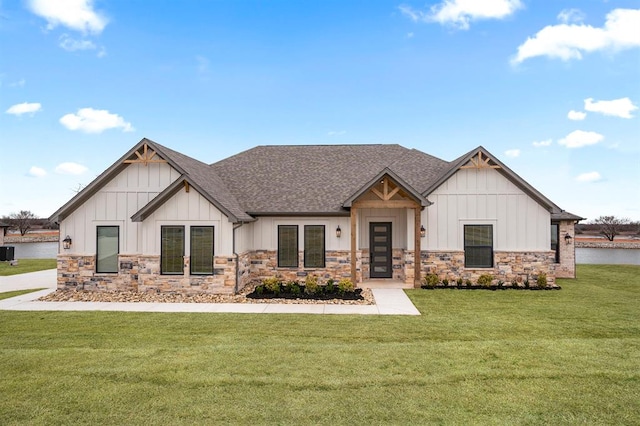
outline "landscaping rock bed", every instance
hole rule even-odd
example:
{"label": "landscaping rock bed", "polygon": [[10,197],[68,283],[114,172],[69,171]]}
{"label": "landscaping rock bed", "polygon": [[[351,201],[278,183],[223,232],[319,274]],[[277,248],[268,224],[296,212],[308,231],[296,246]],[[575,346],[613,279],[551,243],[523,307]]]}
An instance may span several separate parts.
{"label": "landscaping rock bed", "polygon": [[58,290],[39,299],[40,301],[61,302],[116,302],[135,303],[139,302],[158,303],[270,303],[293,304],[335,304],[358,305],[371,305],[375,304],[371,289],[357,289],[358,298],[344,298],[332,297],[311,299],[307,298],[289,298],[283,293],[277,296],[264,294],[259,297],[249,295],[255,292],[255,288],[258,283],[248,284],[240,293],[233,295],[195,294],[182,293],[126,292],[116,291],[100,292],[80,290]]}

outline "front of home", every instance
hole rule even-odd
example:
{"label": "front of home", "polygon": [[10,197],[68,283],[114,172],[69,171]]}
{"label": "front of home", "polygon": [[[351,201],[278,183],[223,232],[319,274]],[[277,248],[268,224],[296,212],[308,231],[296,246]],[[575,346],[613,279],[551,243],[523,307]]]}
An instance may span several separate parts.
{"label": "front of home", "polygon": [[113,290],[228,294],[237,292],[253,280],[276,276],[297,281],[312,273],[322,279],[350,277],[357,285],[372,280],[419,285],[424,274],[433,273],[442,278],[472,280],[485,273],[505,282],[531,280],[544,273],[551,284],[558,277],[575,277],[574,226],[581,218],[560,209],[481,146],[448,163],[418,150],[392,145],[260,146],[209,165],[144,138],[50,218],[60,224],[61,240],[58,259],[58,289]]}

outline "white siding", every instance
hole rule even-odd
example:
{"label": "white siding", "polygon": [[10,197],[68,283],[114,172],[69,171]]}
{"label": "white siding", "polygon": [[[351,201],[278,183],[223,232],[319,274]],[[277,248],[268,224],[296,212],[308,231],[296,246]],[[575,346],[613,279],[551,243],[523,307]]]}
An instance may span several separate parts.
{"label": "white siding", "polygon": [[161,226],[172,225],[185,226],[186,238],[185,247],[188,254],[189,246],[189,226],[214,226],[214,252],[216,256],[232,256],[232,233],[233,225],[226,216],[195,190],[191,189],[188,193],[183,188],[168,200],[152,214],[142,222],[142,253],[160,255],[160,238]]}
{"label": "white siding", "polygon": [[69,216],[63,220],[60,226],[60,231],[63,236],[69,235],[74,242],[71,250],[59,250],[68,254],[81,254],[88,255],[95,254],[96,246],[96,227],[102,225],[120,225],[120,253],[127,254],[140,253],[142,248],[140,242],[142,224],[131,222],[130,217],[138,211],[181,175],[168,164],[160,163],[154,163],[147,166],[140,164],[132,164],[128,166]]}
{"label": "white siding", "polygon": [[[350,250],[350,232],[349,217],[259,217],[257,221],[253,223],[251,227],[246,230],[243,244],[254,249],[271,250],[276,250],[278,237],[277,233],[278,225],[298,225],[299,250],[304,250],[304,225],[325,225],[325,238],[326,250]],[[336,237],[336,230],[339,224],[341,231],[341,238]],[[248,226],[244,224],[243,228]]]}
{"label": "white siding", "polygon": [[441,250],[463,250],[463,224],[494,224],[494,249],[499,250],[550,250],[550,216],[549,212],[497,171],[493,169],[462,169],[457,172],[427,197],[434,204],[426,208],[422,214],[422,221],[427,231],[427,243],[424,249]]}

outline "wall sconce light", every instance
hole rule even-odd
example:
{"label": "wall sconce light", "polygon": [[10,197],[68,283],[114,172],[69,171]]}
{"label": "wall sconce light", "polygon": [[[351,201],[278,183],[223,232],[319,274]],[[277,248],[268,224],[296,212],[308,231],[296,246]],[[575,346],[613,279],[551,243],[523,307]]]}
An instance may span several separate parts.
{"label": "wall sconce light", "polygon": [[341,229],[339,225],[338,226],[336,229],[336,237],[339,238],[341,237]]}
{"label": "wall sconce light", "polygon": [[63,248],[66,249],[70,249],[72,244],[72,240],[70,236],[68,234],[63,241]]}
{"label": "wall sconce light", "polygon": [[424,238],[426,235],[426,230],[423,225],[421,225],[420,232],[421,237]]}
{"label": "wall sconce light", "polygon": [[572,236],[567,233],[566,233],[564,237],[565,241],[565,242],[567,245],[571,244],[572,238]]}

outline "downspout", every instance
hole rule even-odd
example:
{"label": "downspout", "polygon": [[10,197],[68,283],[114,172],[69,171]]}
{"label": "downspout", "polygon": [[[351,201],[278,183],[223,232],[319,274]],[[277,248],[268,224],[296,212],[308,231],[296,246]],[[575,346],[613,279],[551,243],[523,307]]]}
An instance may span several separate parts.
{"label": "downspout", "polygon": [[244,222],[239,222],[238,224],[234,224],[232,235],[232,251],[235,258],[235,279],[234,294],[238,294],[239,278],[239,255],[236,251],[236,235],[235,231],[244,225]]}

